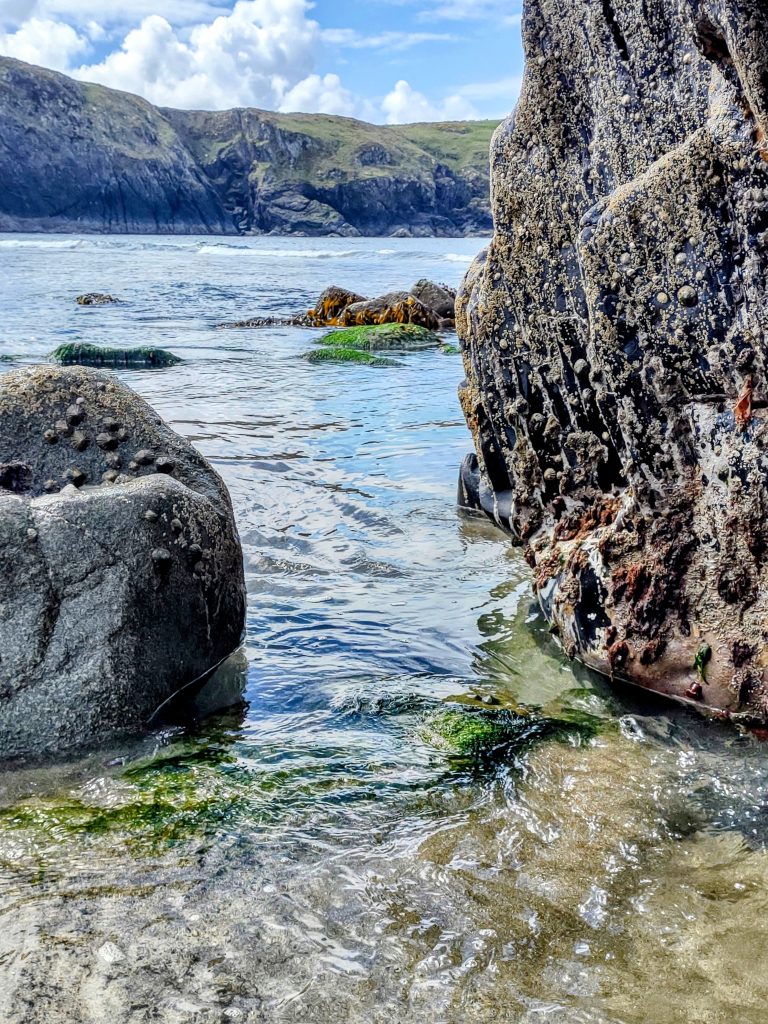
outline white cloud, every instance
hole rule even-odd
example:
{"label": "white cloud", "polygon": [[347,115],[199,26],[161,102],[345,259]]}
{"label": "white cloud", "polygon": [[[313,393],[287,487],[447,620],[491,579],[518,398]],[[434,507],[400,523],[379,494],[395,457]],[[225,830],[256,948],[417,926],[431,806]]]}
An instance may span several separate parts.
{"label": "white cloud", "polygon": [[228,6],[225,0],[161,0],[123,0],[119,3],[113,3],[103,0],[0,0],[0,24],[17,26],[31,17],[46,18],[65,18],[70,22],[78,24],[94,19],[104,26],[129,26],[162,9],[162,16],[175,25],[187,25],[212,19],[221,13],[227,13]]}
{"label": "white cloud", "polygon": [[385,31],[374,34],[364,35],[352,29],[324,29],[321,34],[323,42],[332,46],[354,49],[386,49],[392,51],[402,51],[421,44],[431,42],[451,42],[456,41],[458,37],[445,33],[419,33],[395,31]]}
{"label": "white cloud", "polygon": [[279,108],[283,112],[315,112],[353,117],[358,115],[359,102],[351,92],[343,87],[339,76],[330,73],[324,76],[312,74],[297,84],[285,94]]}
{"label": "white cloud", "polygon": [[88,48],[88,40],[67,24],[33,17],[27,20],[14,32],[0,31],[0,53],[27,62],[63,71],[70,67],[72,60]]}
{"label": "white cloud", "polygon": [[[318,74],[314,63],[323,46],[354,50],[405,50],[420,44],[453,41],[456,37],[443,33],[384,30],[367,34],[351,29],[322,29],[310,16],[311,0],[238,0],[231,9],[219,6],[224,0],[167,0],[162,5],[164,14],[150,13],[137,24],[123,27],[116,20],[158,8],[157,0],[126,0],[120,5],[106,5],[103,0],[0,0],[0,53],[65,72],[80,80],[96,82],[143,96],[158,105],[194,109],[226,109],[235,106],[250,106],[285,111],[323,112],[392,123],[434,120],[456,120],[479,117],[472,101],[503,94],[503,85],[491,83],[453,89],[443,98],[431,99],[401,79],[379,104],[353,94],[336,74]],[[105,57],[90,63],[85,59],[97,43]],[[2,29],[11,15],[23,19],[14,30]],[[45,16],[39,12],[66,11],[68,21]],[[186,21],[202,12],[210,12],[209,20]],[[439,0],[459,5],[467,0]],[[489,4],[496,0],[471,0]]]}
{"label": "white cloud", "polygon": [[431,102],[425,95],[413,89],[407,81],[401,79],[384,99],[381,104],[387,123],[392,124],[428,121],[442,121],[476,119],[479,115],[469,100],[458,94],[451,95],[436,104]]}
{"label": "white cloud", "polygon": [[521,16],[517,12],[510,14],[509,10],[510,4],[509,0],[433,0],[433,4],[430,9],[421,12],[420,17],[424,20],[432,20],[436,18],[459,21],[468,20],[491,20],[505,27],[511,27],[520,24]]}
{"label": "white cloud", "polygon": [[239,0],[230,13],[193,27],[184,37],[163,17],[153,14],[127,34],[120,49],[111,53],[99,64],[81,66],[74,73],[75,77],[138,93],[159,105],[211,109],[241,106],[280,107],[287,94],[312,73],[314,54],[319,42],[319,25],[306,17],[308,5],[304,0]]}

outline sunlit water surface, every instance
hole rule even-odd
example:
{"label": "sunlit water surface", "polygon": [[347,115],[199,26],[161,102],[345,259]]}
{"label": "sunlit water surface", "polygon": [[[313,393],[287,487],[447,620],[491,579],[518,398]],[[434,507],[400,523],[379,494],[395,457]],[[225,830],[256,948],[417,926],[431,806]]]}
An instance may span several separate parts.
{"label": "sunlit water surface", "polygon": [[[0,354],[17,356],[16,366],[41,360],[62,341],[163,345],[185,358],[174,370],[120,374],[213,462],[231,489],[245,553],[249,600],[246,646],[201,701],[244,688],[244,705],[71,763],[0,774],[0,1020],[7,1024],[282,1022],[321,1024],[679,1024],[766,1021],[768,924],[766,750],[756,741],[662,705],[650,705],[566,664],[531,605],[527,568],[499,531],[454,509],[457,468],[470,443],[454,394],[462,373],[459,356],[435,352],[406,355],[398,368],[311,365],[300,357],[314,343],[311,330],[220,331],[220,321],[303,310],[331,282],[373,295],[425,276],[457,284],[480,242],[468,240],[199,240],[0,236]],[[87,289],[114,292],[125,301],[118,307],[80,309],[72,298]]]}

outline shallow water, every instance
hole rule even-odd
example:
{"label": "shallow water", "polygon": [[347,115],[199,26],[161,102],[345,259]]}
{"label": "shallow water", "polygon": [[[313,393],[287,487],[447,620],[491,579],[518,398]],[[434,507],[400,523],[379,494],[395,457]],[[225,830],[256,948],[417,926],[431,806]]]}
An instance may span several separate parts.
{"label": "shallow water", "polygon": [[[0,236],[0,352],[34,363],[66,339],[124,346],[149,342],[177,351],[186,361],[172,370],[120,374],[214,462],[231,489],[245,552],[250,601],[246,645],[202,698],[197,724],[177,725],[74,763],[0,774],[0,1020],[4,1022],[310,1022],[314,1024],[534,1024],[667,1024],[765,1021],[768,986],[762,967],[768,929],[766,752],[757,741],[624,691],[567,665],[531,606],[527,567],[499,531],[454,509],[457,468],[470,443],[455,400],[461,360],[435,351],[405,356],[396,368],[307,364],[300,357],[313,343],[307,330],[219,331],[220,321],[303,309],[333,281],[368,294],[407,285],[421,275],[456,283],[480,243],[467,240],[227,240]],[[79,309],[72,297],[87,290],[111,291],[126,300],[118,307]],[[222,692],[234,699],[243,687],[246,704],[203,718]]]}

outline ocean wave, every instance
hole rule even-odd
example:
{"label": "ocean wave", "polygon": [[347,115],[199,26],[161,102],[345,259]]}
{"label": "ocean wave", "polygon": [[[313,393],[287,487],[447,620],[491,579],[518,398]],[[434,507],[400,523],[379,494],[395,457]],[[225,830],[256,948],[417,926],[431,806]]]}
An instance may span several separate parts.
{"label": "ocean wave", "polygon": [[470,255],[466,254],[448,253],[442,257],[444,261],[456,263],[463,263],[468,264],[472,263],[475,258],[475,254]]}
{"label": "ocean wave", "polygon": [[198,243],[198,254],[231,257],[253,257],[265,259],[333,259],[349,258],[364,255],[355,250],[324,250],[279,248],[267,249],[245,245],[235,245],[223,243]]}
{"label": "ocean wave", "polygon": [[84,247],[87,243],[82,239],[63,240],[59,239],[0,239],[0,249],[11,249],[24,248],[39,249],[72,250],[78,249]]}

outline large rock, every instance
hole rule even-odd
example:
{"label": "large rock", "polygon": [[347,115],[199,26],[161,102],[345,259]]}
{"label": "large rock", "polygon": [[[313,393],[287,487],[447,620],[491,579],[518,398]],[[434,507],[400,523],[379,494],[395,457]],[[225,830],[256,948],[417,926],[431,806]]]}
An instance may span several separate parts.
{"label": "large rock", "polygon": [[88,369],[39,367],[0,376],[0,759],[33,755],[75,747],[142,726],[157,707],[177,690],[209,671],[238,646],[244,625],[243,560],[226,486],[201,455],[163,423],[146,403],[108,374]]}
{"label": "large rock", "polygon": [[601,671],[736,717],[768,718],[768,383],[766,379],[768,282],[768,7],[763,0],[613,0],[527,0],[522,23],[527,62],[519,108],[497,133],[492,152],[495,235],[487,253],[472,267],[456,305],[468,376],[461,398],[476,443],[482,487],[471,464],[464,467],[462,490],[526,545],[539,597],[568,653]]}
{"label": "large rock", "polygon": [[434,310],[441,318],[451,320],[455,319],[455,309],[456,291],[445,284],[438,284],[427,279],[421,279],[412,286],[410,293],[424,305]]}
{"label": "large rock", "polygon": [[429,308],[408,292],[392,292],[378,297],[350,304],[336,317],[335,322],[340,326],[370,325],[392,323],[402,323],[415,324],[430,330],[437,330],[441,324],[441,319],[433,309]]}

